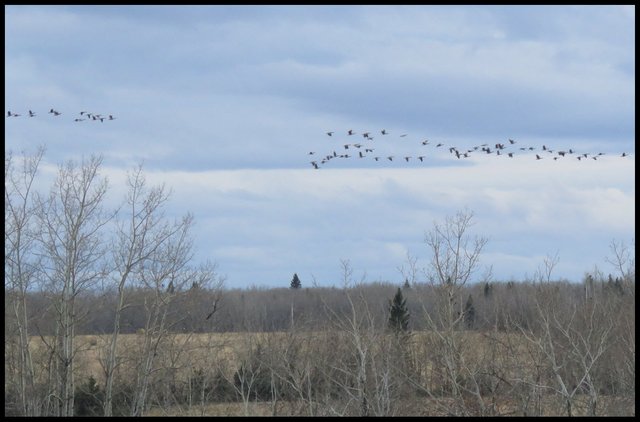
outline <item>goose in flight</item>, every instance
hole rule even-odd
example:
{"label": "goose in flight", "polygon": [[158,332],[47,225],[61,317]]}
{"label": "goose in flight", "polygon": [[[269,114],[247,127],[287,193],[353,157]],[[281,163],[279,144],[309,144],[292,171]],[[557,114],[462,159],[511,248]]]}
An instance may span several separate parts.
{"label": "goose in flight", "polygon": [[623,152],[621,156],[622,157],[626,157],[627,156],[626,152]]}
{"label": "goose in flight", "polygon": [[29,110],[29,117],[33,117],[37,115],[31,111],[33,110]]}
{"label": "goose in flight", "polygon": [[536,159],[539,160],[543,158],[541,157],[540,157],[537,153],[536,155]]}
{"label": "goose in flight", "polygon": [[334,132],[332,131],[328,132],[325,133],[329,136],[332,136]]}
{"label": "goose in flight", "polygon": [[384,129],[382,129],[381,132],[382,135],[386,135],[388,134],[386,130]]}
{"label": "goose in flight", "polygon": [[422,156],[418,156],[417,158],[422,162],[424,161],[422,160],[426,157]]}
{"label": "goose in flight", "polygon": [[422,145],[427,145],[429,144],[429,140],[424,140],[423,142],[422,140]]}
{"label": "goose in flight", "polygon": [[319,167],[317,163],[318,162],[312,161],[311,163],[315,169],[319,169]]}
{"label": "goose in flight", "polygon": [[515,144],[515,141],[509,138],[510,145],[511,144]]}
{"label": "goose in flight", "polygon": [[353,135],[354,134],[353,130],[348,130],[348,135]]}

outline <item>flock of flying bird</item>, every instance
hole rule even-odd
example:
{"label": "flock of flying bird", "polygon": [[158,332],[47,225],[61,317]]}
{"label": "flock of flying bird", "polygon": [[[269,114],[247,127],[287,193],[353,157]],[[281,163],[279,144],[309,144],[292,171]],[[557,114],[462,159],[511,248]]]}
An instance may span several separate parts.
{"label": "flock of flying bird", "polygon": [[[103,122],[106,120],[114,120],[117,118],[110,114],[105,115],[84,111],[80,111],[79,116],[74,119],[75,122],[90,121],[98,121]],[[53,108],[52,108],[48,112],[48,114],[52,114],[54,118],[63,114]],[[6,117],[19,117],[23,116],[22,114],[11,112],[13,111],[8,111]],[[31,110],[28,110],[28,114],[24,115],[30,117],[35,117],[39,114],[37,114]]]}
{"label": "flock of flying bird", "polygon": [[[431,145],[436,148],[448,149],[449,153],[459,159],[469,158],[473,154],[478,154],[502,156],[512,158],[517,154],[527,153],[533,151],[539,151],[532,153],[537,161],[545,158],[549,158],[555,161],[563,158],[572,156],[579,160],[585,160],[592,159],[597,161],[598,157],[606,154],[602,152],[594,153],[586,153],[578,152],[571,148],[562,150],[553,149],[543,144],[541,149],[531,146],[515,146],[519,143],[509,138],[507,142],[491,145],[486,143],[469,148],[461,149],[454,146],[448,146],[441,142],[431,142],[428,138],[420,141],[422,155],[403,155],[397,157],[393,155],[375,155],[373,145],[369,141],[375,140],[371,132],[363,132],[359,134],[350,129],[345,133],[348,137],[360,135],[364,138],[363,143],[354,142],[344,143],[339,147],[340,153],[335,150],[322,156],[315,151],[310,151],[307,155],[320,157],[310,162],[314,169],[318,169],[323,165],[334,159],[356,158],[360,159],[368,157],[372,157],[375,161],[393,161],[394,159],[407,161],[416,160],[423,162],[427,157],[425,152],[427,146]],[[383,128],[379,134],[384,137],[391,134]],[[330,131],[325,134],[333,138],[336,131]],[[619,157],[626,157],[630,154],[623,152]],[[401,134],[398,138],[405,138],[408,134]]]}

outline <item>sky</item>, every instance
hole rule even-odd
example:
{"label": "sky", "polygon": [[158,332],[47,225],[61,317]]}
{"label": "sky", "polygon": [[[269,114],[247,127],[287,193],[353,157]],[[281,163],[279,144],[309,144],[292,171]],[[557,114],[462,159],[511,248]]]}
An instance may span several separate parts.
{"label": "sky", "polygon": [[[427,269],[432,256],[425,242],[425,234],[461,210],[474,212],[468,235],[488,238],[472,281],[479,281],[490,269],[494,281],[531,279],[547,257],[559,258],[552,277],[578,282],[596,266],[606,274],[616,270],[606,262],[612,241],[635,242],[635,6],[132,6],[13,6],[5,6],[5,110],[22,116],[5,118],[5,153],[33,152],[39,144],[47,147],[40,180],[53,180],[58,164],[96,154],[104,156],[102,174],[110,180],[109,202],[115,207],[125,193],[125,173],[141,162],[151,185],[164,183],[173,191],[168,209],[170,216],[194,215],[195,262],[214,261],[228,288],[287,287],[296,272],[304,287],[341,285],[342,262],[349,261],[355,281],[402,283],[408,257],[416,258],[418,269]],[[81,119],[80,110],[106,117],[105,121]],[[468,155],[457,159],[451,148]],[[505,144],[498,157],[495,144]]]}

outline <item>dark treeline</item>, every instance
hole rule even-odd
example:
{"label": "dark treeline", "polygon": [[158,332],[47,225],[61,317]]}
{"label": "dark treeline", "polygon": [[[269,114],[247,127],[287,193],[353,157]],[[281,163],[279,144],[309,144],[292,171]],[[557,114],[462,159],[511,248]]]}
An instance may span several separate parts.
{"label": "dark treeline", "polygon": [[[410,314],[409,326],[411,330],[420,331],[429,328],[422,313],[435,313],[436,286],[424,283],[398,285],[393,283],[371,282],[347,288],[330,287],[274,288],[260,288],[211,290],[192,288],[169,304],[168,323],[172,332],[270,332],[285,331],[302,322],[309,329],[324,329],[329,314],[343,317],[351,311],[348,296],[361,298],[368,305],[377,328],[382,329],[388,321],[389,302],[400,286]],[[493,281],[466,285],[459,291],[454,303],[458,313],[473,308],[473,318],[467,318],[462,328],[480,331],[494,330],[507,331],[514,321],[527,327],[535,325],[536,306],[535,293],[537,285],[534,281],[504,282]],[[112,334],[117,293],[112,290],[100,293],[84,292],[75,299],[78,312],[87,316],[77,325],[77,335]],[[602,297],[630,295],[620,277],[587,276],[581,284],[560,280],[546,283],[567,305],[587,302],[593,294]],[[32,292],[28,294],[29,331],[45,337],[55,333],[55,309],[49,296],[43,292]],[[121,334],[131,334],[145,328],[147,314],[143,305],[156,294],[155,290],[139,288],[126,290],[129,306],[122,313]],[[11,321],[10,306],[11,292],[5,291],[5,321]],[[218,302],[214,318],[206,319],[216,298]]]}

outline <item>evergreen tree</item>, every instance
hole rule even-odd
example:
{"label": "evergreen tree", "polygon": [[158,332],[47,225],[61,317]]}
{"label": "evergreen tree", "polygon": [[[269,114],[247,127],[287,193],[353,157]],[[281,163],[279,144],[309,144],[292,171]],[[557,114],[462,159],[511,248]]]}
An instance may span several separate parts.
{"label": "evergreen tree", "polygon": [[465,305],[464,314],[464,318],[467,328],[472,329],[474,325],[475,321],[475,309],[473,305],[473,300],[471,295],[469,295],[468,299]]}
{"label": "evergreen tree", "polygon": [[397,333],[404,333],[408,332],[409,315],[410,315],[406,305],[406,301],[403,297],[401,289],[399,287],[394,297],[390,302],[389,311],[389,319],[388,323],[390,328]]}
{"label": "evergreen tree", "polygon": [[409,282],[408,278],[406,278],[403,286],[404,289],[409,289],[411,286]]}
{"label": "evergreen tree", "polygon": [[293,289],[298,289],[301,287],[301,283],[296,273],[295,272],[292,280],[290,286]]}

